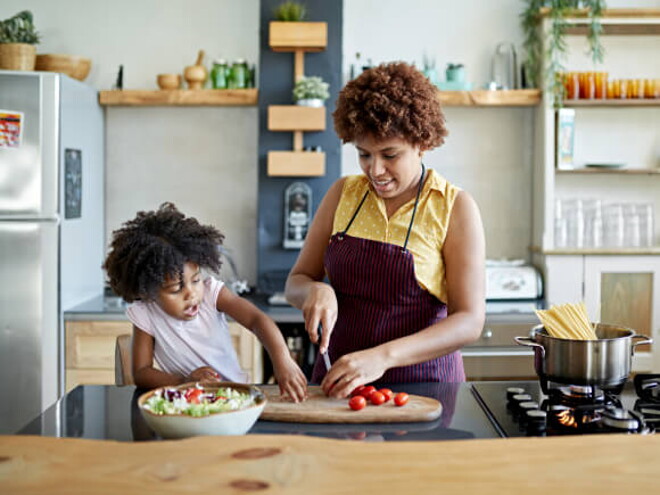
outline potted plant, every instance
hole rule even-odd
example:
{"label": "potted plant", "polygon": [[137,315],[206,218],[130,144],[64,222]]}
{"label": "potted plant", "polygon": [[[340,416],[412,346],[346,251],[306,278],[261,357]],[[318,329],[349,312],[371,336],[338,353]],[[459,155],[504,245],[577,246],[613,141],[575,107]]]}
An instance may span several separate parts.
{"label": "potted plant", "polygon": [[12,17],[0,22],[0,69],[13,70],[34,70],[36,58],[36,49],[35,45],[39,43],[40,37],[33,24],[33,17],[31,12],[26,10],[19,13]]}
{"label": "potted plant", "polygon": [[[596,63],[602,63],[604,51],[601,42],[600,36],[602,32],[601,19],[606,0],[526,0],[526,6],[520,16],[525,38],[523,44],[526,51],[526,59],[523,65],[527,87],[545,87],[554,95],[556,103],[560,105],[563,98],[564,85],[556,75],[564,69],[562,62],[567,50],[565,38],[567,25],[565,18],[575,14],[575,10],[582,8],[587,9],[589,23],[587,36],[591,58]],[[547,52],[543,54],[543,41],[540,29],[543,16],[542,8],[549,8],[549,15],[552,21],[548,39]],[[547,62],[546,66],[542,68],[542,60],[544,56]],[[544,70],[546,76],[545,81],[541,80]]]}
{"label": "potted plant", "polygon": [[306,6],[300,3],[292,1],[286,1],[277,6],[274,10],[273,13],[276,20],[282,22],[300,22],[304,20],[306,16]]}
{"label": "potted plant", "polygon": [[328,83],[323,82],[322,78],[315,76],[307,77],[303,77],[297,80],[293,89],[293,99],[297,105],[316,107],[320,107],[324,106],[324,101],[329,98]]}

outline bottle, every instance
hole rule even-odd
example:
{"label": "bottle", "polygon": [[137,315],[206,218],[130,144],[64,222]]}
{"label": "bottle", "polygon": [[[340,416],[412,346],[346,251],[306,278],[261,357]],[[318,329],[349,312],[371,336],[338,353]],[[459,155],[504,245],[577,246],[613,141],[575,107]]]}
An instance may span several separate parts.
{"label": "bottle", "polygon": [[222,59],[215,59],[213,65],[211,73],[211,80],[213,89],[227,89],[228,85],[228,69],[226,61]]}
{"label": "bottle", "polygon": [[230,72],[231,74],[229,81],[228,87],[231,89],[243,89],[247,87],[247,76],[248,78],[247,69],[247,65],[244,59],[241,58],[236,60],[232,65]]}

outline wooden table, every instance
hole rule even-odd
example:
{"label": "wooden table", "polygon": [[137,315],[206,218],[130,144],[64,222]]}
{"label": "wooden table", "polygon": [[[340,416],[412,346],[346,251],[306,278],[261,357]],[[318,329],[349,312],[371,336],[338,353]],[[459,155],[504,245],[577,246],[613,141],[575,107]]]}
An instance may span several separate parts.
{"label": "wooden table", "polygon": [[200,437],[177,441],[128,443],[111,441],[25,436],[0,436],[0,494],[46,493],[51,494],[116,494],[247,493],[326,494],[395,493],[399,495],[417,493],[462,494],[501,494],[524,493],[560,495],[573,493],[601,495],[605,493],[650,494],[659,492],[660,435],[607,435],[455,441],[369,443],[288,435],[252,435],[236,437]]}

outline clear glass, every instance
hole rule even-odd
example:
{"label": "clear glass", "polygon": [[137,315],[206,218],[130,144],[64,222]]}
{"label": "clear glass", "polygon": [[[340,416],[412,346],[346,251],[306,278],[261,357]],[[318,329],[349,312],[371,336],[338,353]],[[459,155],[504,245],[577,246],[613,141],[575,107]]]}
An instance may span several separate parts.
{"label": "clear glass", "polygon": [[603,243],[604,247],[613,248],[618,248],[623,247],[624,227],[622,204],[608,204],[603,207],[603,223],[604,227],[603,232]]}
{"label": "clear glass", "polygon": [[566,219],[567,239],[567,247],[580,248],[584,248],[584,218],[583,203],[581,199],[573,198],[562,201],[562,216]]}
{"label": "clear glass", "polygon": [[624,232],[623,235],[623,245],[626,247],[640,247],[640,219],[637,212],[636,205],[632,203],[627,203],[622,205],[623,213]]}
{"label": "clear glass", "polygon": [[583,200],[584,220],[584,246],[591,248],[599,248],[603,246],[603,229],[602,206],[601,200],[597,199],[588,199]]}
{"label": "clear glass", "polygon": [[636,211],[639,218],[640,240],[640,247],[652,247],[654,244],[654,208],[652,203],[638,203],[636,206]]}

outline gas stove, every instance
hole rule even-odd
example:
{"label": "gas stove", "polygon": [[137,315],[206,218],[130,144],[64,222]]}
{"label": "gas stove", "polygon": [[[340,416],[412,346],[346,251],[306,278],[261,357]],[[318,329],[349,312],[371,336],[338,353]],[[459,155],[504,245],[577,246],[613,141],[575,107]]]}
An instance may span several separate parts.
{"label": "gas stove", "polygon": [[520,382],[484,382],[472,385],[473,393],[502,437],[539,436],[551,436],[602,433],[651,434],[660,429],[660,375],[636,375],[634,382],[629,382],[619,391],[602,390],[592,386],[557,384],[550,382],[545,392],[540,383],[532,381]]}

